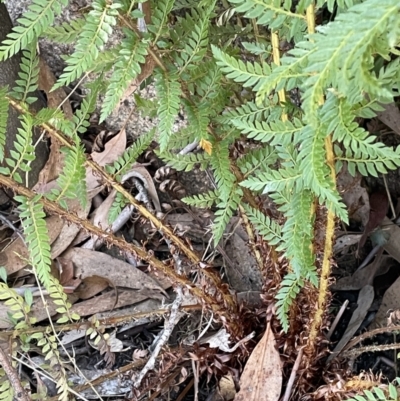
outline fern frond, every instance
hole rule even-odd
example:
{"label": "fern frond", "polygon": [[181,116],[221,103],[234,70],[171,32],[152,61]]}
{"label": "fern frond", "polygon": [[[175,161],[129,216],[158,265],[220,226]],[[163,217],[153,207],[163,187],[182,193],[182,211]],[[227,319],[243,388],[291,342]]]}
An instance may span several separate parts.
{"label": "fern frond", "polygon": [[232,184],[229,195],[217,205],[218,210],[215,213],[215,217],[212,228],[214,244],[217,245],[222,237],[226,227],[230,220],[233,215],[237,209],[243,195],[242,189],[236,186]]}
{"label": "fern frond", "polygon": [[97,97],[102,85],[102,79],[98,79],[88,86],[90,92],[82,101],[80,107],[75,113],[72,120],[74,126],[72,131],[66,134],[72,138],[78,134],[82,134],[85,133],[90,125],[89,119],[92,112],[95,110]]}
{"label": "fern frond", "polygon": [[232,195],[232,188],[235,182],[235,178],[234,174],[230,170],[229,147],[228,141],[222,141],[224,142],[219,142],[213,145],[213,151],[210,158],[210,165],[214,173],[215,180],[222,203],[227,202]]}
{"label": "fern frond", "polygon": [[197,140],[196,134],[193,129],[189,126],[180,129],[171,136],[168,143],[168,150],[177,149],[181,150],[183,148],[187,145]]}
{"label": "fern frond", "polygon": [[114,175],[119,182],[123,175],[130,169],[137,159],[148,147],[154,138],[154,128],[146,134],[141,136],[128,148],[125,151],[114,163],[113,165],[107,165],[105,168],[108,173]]}
{"label": "fern frond", "polygon": [[269,142],[273,145],[278,144],[288,144],[292,143],[294,134],[301,132],[304,128],[303,123],[298,118],[293,118],[292,121],[284,121],[277,119],[268,123],[264,121],[247,122],[239,119],[232,119],[231,124],[249,137],[262,142]]}
{"label": "fern frond", "polygon": [[157,44],[159,38],[165,34],[169,30],[166,28],[167,24],[166,24],[169,15],[174,5],[175,0],[161,0],[157,2],[157,6],[152,14],[151,24],[148,25],[148,29],[154,36],[153,43]]}
{"label": "fern frond", "polygon": [[75,43],[78,37],[81,33],[86,22],[86,18],[78,18],[68,22],[64,22],[60,25],[52,27],[47,28],[45,32],[45,36],[50,40],[59,43],[68,44]]}
{"label": "fern frond", "polygon": [[68,0],[33,0],[32,3],[22,17],[17,20],[18,25],[13,28],[12,32],[7,35],[7,37],[0,46],[0,61],[10,58],[21,50],[26,48],[28,44],[37,39],[53,23],[55,16],[60,14],[63,8],[67,7],[68,3]]}
{"label": "fern frond", "polygon": [[207,104],[203,102],[204,103],[193,104],[182,98],[182,103],[184,106],[187,116],[188,120],[188,124],[194,132],[197,140],[204,139],[209,140],[210,135],[208,134],[207,129],[210,121],[209,118],[209,108]]}
{"label": "fern frond", "polygon": [[6,376],[5,372],[3,368],[0,368],[0,393],[2,397],[2,401],[12,401],[15,399],[14,396],[14,391],[12,386],[9,380]]}
{"label": "fern frond", "polygon": [[109,224],[112,224],[117,218],[120,214],[122,210],[125,206],[129,204],[129,202],[122,194],[118,192],[112,205],[110,208],[108,216],[108,220]]}
{"label": "fern frond", "polygon": [[263,191],[263,193],[267,193],[279,191],[279,192],[284,191],[288,188],[293,188],[294,191],[301,189],[302,175],[301,171],[299,171],[298,167],[289,168],[276,170],[272,170],[272,169],[268,172],[257,174],[257,177],[250,177],[243,181],[241,185],[254,191]]}
{"label": "fern frond", "polygon": [[[305,81],[303,86],[305,89],[303,107],[310,121],[315,127],[317,123],[317,111],[319,107],[319,100],[323,97],[325,89],[332,86],[342,93],[349,93],[349,87],[353,88],[355,98],[352,102],[363,100],[363,91],[384,99],[391,99],[393,95],[390,88],[385,87],[378,79],[374,72],[373,54],[378,53],[382,56],[389,57],[390,49],[389,39],[391,31],[400,25],[392,19],[400,11],[400,3],[396,0],[367,0],[360,4],[349,8],[346,13],[339,14],[333,22],[320,29],[319,33],[313,36],[315,51],[308,56],[308,66],[304,72],[314,74]],[[358,21],[355,27],[354,21]]]}
{"label": "fern frond", "polygon": [[78,78],[84,73],[88,72],[94,66],[94,61],[98,58],[99,54],[103,49],[103,46],[107,43],[109,36],[112,32],[112,28],[116,23],[117,8],[119,7],[119,3],[111,4],[104,0],[95,0],[91,4],[92,8],[87,17],[83,29],[78,38],[75,50],[71,56],[67,60],[67,65],[54,87],[55,89],[63,85],[67,85]]}
{"label": "fern frond", "polygon": [[66,209],[68,208],[66,201],[68,199],[79,199],[81,205],[84,209],[87,203],[86,176],[85,163],[86,159],[82,145],[79,142],[79,138],[76,138],[75,142],[72,148],[62,148],[62,150],[66,155],[63,170],[57,180],[58,188],[52,190],[48,197],[56,202],[60,203],[61,206]]}
{"label": "fern frond", "polygon": [[38,42],[34,41],[28,44],[27,49],[22,51],[21,61],[20,66],[20,72],[18,72],[19,79],[16,81],[16,85],[11,92],[10,95],[16,99],[29,104],[34,102],[38,99],[33,96],[28,96],[38,89],[39,65],[39,59],[36,51],[37,43]]}
{"label": "fern frond", "polygon": [[7,92],[7,88],[0,88],[0,163],[2,163],[4,159],[5,153],[6,136],[7,130],[8,113],[9,105],[6,96]]}
{"label": "fern frond", "polygon": [[201,169],[205,170],[210,160],[210,156],[206,152],[200,153],[191,153],[184,155],[175,154],[165,151],[167,152],[157,152],[158,156],[165,162],[170,166],[179,171],[189,171],[193,170],[196,165],[199,164]]}
{"label": "fern frond", "polygon": [[[191,65],[202,60],[206,53],[209,39],[208,30],[210,15],[214,8],[216,0],[212,0],[210,4],[205,9],[197,8],[192,8],[192,14],[186,16],[186,24],[191,24],[191,29],[188,36],[181,38],[181,50],[175,53],[173,57],[175,61],[179,66],[179,76]],[[178,19],[178,23],[184,25],[180,19]]]}
{"label": "fern frond", "polygon": [[276,309],[277,316],[285,333],[289,328],[289,322],[288,315],[290,307],[301,290],[304,286],[304,280],[293,273],[288,273],[284,278],[281,283],[281,287],[275,298],[277,299],[276,305],[277,311]]}
{"label": "fern frond", "polygon": [[252,87],[255,92],[260,88],[271,73],[271,70],[267,63],[260,64],[256,62],[252,63],[248,62],[244,63],[242,60],[237,60],[233,57],[222,51],[214,45],[211,45],[212,51],[215,59],[218,66],[220,66],[223,73],[225,73],[226,77],[232,79],[236,82],[241,83],[245,87]]}
{"label": "fern frond", "polygon": [[159,71],[156,74],[156,84],[155,84],[159,100],[158,115],[160,119],[158,129],[160,136],[159,141],[160,145],[160,149],[162,152],[166,150],[168,145],[169,139],[172,134],[173,126],[180,107],[180,97],[181,89],[177,75],[166,74]]}
{"label": "fern frond", "polygon": [[[271,30],[276,30],[287,24],[291,26],[291,30],[288,32],[305,31],[307,26],[304,14],[291,12],[292,1],[285,1],[282,5],[282,1],[268,0],[229,0],[231,3],[236,4],[235,11],[237,12],[244,13],[244,17],[249,18],[253,18],[257,20],[257,24],[264,25],[268,25]],[[292,35],[287,38],[291,40]]]}
{"label": "fern frond", "polygon": [[255,228],[263,238],[263,239],[267,241],[270,246],[275,246],[281,243],[282,239],[281,228],[278,223],[271,219],[260,211],[251,207],[247,205],[243,205],[247,216],[249,220],[254,226]]}
{"label": "fern frond", "polygon": [[132,80],[141,72],[141,68],[140,64],[144,64],[147,53],[148,42],[141,40],[131,31],[125,29],[124,32],[126,37],[122,41],[118,57],[116,60],[113,72],[108,86],[102,106],[100,122],[104,121],[111,113],[115,108],[124,92],[128,87]]}
{"label": "fern frond", "polygon": [[250,151],[243,157],[237,160],[237,167],[244,173],[246,177],[256,171],[259,173],[264,171],[268,171],[271,165],[277,162],[277,155],[273,148],[265,146],[259,149],[254,149]]}
{"label": "fern frond", "polygon": [[10,150],[11,157],[6,157],[5,160],[9,167],[4,167],[0,168],[0,173],[9,175],[19,183],[23,182],[22,178],[19,171],[25,172],[29,172],[31,168],[29,164],[35,159],[35,149],[32,144],[33,117],[29,114],[24,114],[19,117],[21,121],[21,128],[18,128],[18,132],[14,144],[14,149]]}
{"label": "fern frond", "polygon": [[182,198],[182,201],[190,206],[194,206],[200,208],[209,208],[215,203],[219,200],[219,195],[217,190],[211,190],[205,193]]}
{"label": "fern frond", "polygon": [[40,281],[45,287],[47,289],[51,283],[51,252],[49,235],[45,221],[45,214],[42,205],[37,201],[40,199],[40,195],[38,195],[31,199],[24,196],[15,196],[15,200],[20,203],[19,209],[21,210],[20,216],[26,243],[29,251],[31,264],[36,271]]}
{"label": "fern frond", "polygon": [[319,199],[321,203],[327,202],[329,207],[334,211],[337,216],[347,223],[348,221],[348,216],[345,205],[343,204],[340,196],[336,189],[330,174],[330,170],[326,163],[325,144],[325,139],[327,132],[321,127],[315,132],[311,126],[307,126],[302,135],[302,144],[299,159],[302,159],[300,166],[302,173],[302,179],[307,187],[311,189]]}

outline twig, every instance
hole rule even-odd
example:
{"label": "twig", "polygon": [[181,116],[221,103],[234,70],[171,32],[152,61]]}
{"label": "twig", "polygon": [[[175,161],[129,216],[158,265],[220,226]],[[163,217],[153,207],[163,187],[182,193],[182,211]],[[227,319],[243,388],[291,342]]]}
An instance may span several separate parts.
{"label": "twig", "polygon": [[[119,247],[121,250],[135,253],[141,258],[163,273],[175,284],[179,284],[188,289],[198,298],[204,301],[207,306],[219,317],[227,321],[228,327],[240,335],[242,329],[236,315],[237,311],[237,305],[232,296],[221,291],[218,295],[224,296],[224,305],[213,297],[192,283],[187,277],[178,274],[168,265],[159,260],[145,250],[133,244],[126,242],[125,239],[117,237],[110,233],[106,233],[101,229],[95,226],[87,220],[80,219],[76,214],[73,214],[63,209],[56,203],[42,197],[39,201],[48,212],[55,214],[69,222],[76,224],[87,231],[104,239],[107,243]],[[27,197],[31,199],[37,194],[32,191],[17,183],[13,180],[0,174],[0,184],[12,189],[19,194]],[[207,277],[219,289],[223,288],[219,277],[212,269],[200,269],[199,271]]]}
{"label": "twig", "polygon": [[16,228],[14,224],[4,216],[0,213],[0,220],[15,232],[20,238],[23,242],[25,245],[25,240],[20,230]]}
{"label": "twig", "polygon": [[393,216],[391,220],[394,220],[396,218],[396,214],[395,210],[390,193],[387,183],[385,175],[382,175],[386,191],[388,199],[392,213]]}
{"label": "twig", "polygon": [[11,364],[8,358],[2,348],[0,346],[0,364],[3,368],[9,380],[14,391],[14,399],[18,401],[30,401],[24,390],[20,381],[17,373]]}
{"label": "twig", "polygon": [[301,348],[298,354],[294,365],[291,372],[284,396],[282,401],[288,401],[290,398],[291,393],[295,378],[300,365],[303,354],[303,348]]}
{"label": "twig", "polygon": [[329,341],[336,327],[346,308],[349,303],[349,301],[347,298],[344,303],[342,305],[333,323],[332,324],[330,329],[326,336],[326,337]]}

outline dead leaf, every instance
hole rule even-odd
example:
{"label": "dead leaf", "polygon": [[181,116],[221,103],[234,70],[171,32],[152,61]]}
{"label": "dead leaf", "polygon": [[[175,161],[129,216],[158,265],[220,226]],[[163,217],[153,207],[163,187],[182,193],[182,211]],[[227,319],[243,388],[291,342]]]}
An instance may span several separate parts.
{"label": "dead leaf", "polygon": [[377,116],[379,119],[381,121],[390,128],[397,134],[400,135],[400,112],[398,107],[395,103],[391,103],[389,104],[384,104],[380,105],[384,108],[384,110],[377,113]]}
{"label": "dead leaf", "polygon": [[101,277],[97,276],[90,276],[83,279],[80,285],[74,293],[81,299],[85,300],[93,297],[109,287],[109,284],[107,280]]}
{"label": "dead leaf", "polygon": [[[4,250],[0,254],[0,265],[5,267],[8,275],[10,275],[22,269],[28,265],[26,261],[29,257],[29,253],[27,248],[23,241],[19,237],[14,241]],[[54,243],[54,242],[59,235],[65,222],[60,217],[56,216],[50,216],[45,219],[48,232],[50,239],[50,244]]]}
{"label": "dead leaf", "polygon": [[369,218],[369,197],[366,189],[361,186],[362,175],[357,173],[355,177],[351,176],[345,164],[338,175],[337,181],[338,189],[342,195],[343,201],[347,207],[349,213],[349,217],[353,220],[362,223],[365,227]]}
{"label": "dead leaf", "polygon": [[229,401],[234,399],[236,392],[235,385],[232,376],[228,375],[226,375],[221,378],[219,382],[219,392],[225,401]]}
{"label": "dead leaf", "polygon": [[212,143],[207,140],[202,138],[199,143],[200,147],[209,155],[213,154],[212,153]]}
{"label": "dead leaf", "polygon": [[400,240],[400,228],[389,219],[390,218],[385,217],[382,223],[382,230],[387,234],[388,238],[387,242],[383,246],[384,250],[400,263],[400,246],[399,248]]}
{"label": "dead leaf", "polygon": [[358,249],[362,248],[365,243],[367,238],[371,232],[381,224],[387,213],[389,205],[389,201],[386,192],[382,190],[372,193],[369,198],[370,209],[368,222],[365,227],[364,232],[360,240]]}
{"label": "dead leaf", "polygon": [[263,337],[253,351],[245,367],[240,380],[240,391],[235,397],[234,401],[277,401],[280,397],[282,386],[282,368],[279,354],[275,346],[275,340],[274,335],[271,329],[270,323],[268,323],[266,331]]}
{"label": "dead leaf", "polygon": [[384,327],[387,325],[388,311],[395,310],[400,308],[400,277],[386,290],[381,304],[373,322],[370,327],[372,329],[380,327]]}
{"label": "dead leaf", "polygon": [[390,261],[391,257],[389,256],[381,256],[379,257],[377,256],[372,263],[371,263],[364,268],[357,271],[351,276],[341,278],[331,287],[332,291],[344,291],[359,290],[368,284],[372,285],[374,278],[380,275],[384,274],[390,269],[391,265]]}
{"label": "dead leaf", "polygon": [[357,302],[358,306],[354,312],[346,330],[343,336],[329,357],[327,363],[333,360],[342,350],[352,338],[364,320],[372,303],[374,299],[374,290],[371,285],[367,285],[361,289]]}
{"label": "dead leaf", "polygon": [[72,261],[75,266],[75,276],[84,279],[91,276],[98,276],[104,278],[118,287],[126,287],[139,290],[150,290],[160,292],[164,292],[163,288],[153,279],[140,270],[127,263],[112,257],[104,253],[80,248],[73,248],[62,255],[63,259]]}

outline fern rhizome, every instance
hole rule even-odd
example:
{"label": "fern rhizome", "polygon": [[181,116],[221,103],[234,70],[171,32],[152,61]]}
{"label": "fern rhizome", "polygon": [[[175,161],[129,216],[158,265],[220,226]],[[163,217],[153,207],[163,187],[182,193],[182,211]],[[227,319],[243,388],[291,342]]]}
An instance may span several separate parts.
{"label": "fern rhizome", "polygon": [[[33,272],[57,305],[61,323],[77,320],[79,316],[69,313],[70,305],[59,283],[50,274],[50,240],[44,220],[45,212],[56,213],[98,235],[104,234],[101,230],[69,213],[68,200],[78,197],[82,205],[87,204],[85,166],[89,166],[118,193],[110,219],[114,218],[126,204],[132,204],[185,254],[193,265],[202,266],[199,257],[169,228],[135,199],[122,185],[124,174],[155,137],[153,131],[139,139],[112,165],[102,168],[87,158],[80,138],[87,128],[98,97],[102,96],[101,123],[113,112],[133,80],[150,76],[156,90],[156,102],[149,102],[136,97],[144,111],[155,113],[159,121],[156,130],[158,157],[178,171],[189,171],[199,166],[212,172],[216,187],[211,191],[182,199],[189,206],[214,209],[213,238],[215,246],[219,243],[232,216],[239,212],[249,220],[268,249],[268,257],[260,262],[267,277],[269,264],[285,260],[286,273],[275,296],[277,315],[285,332],[290,329],[289,309],[305,285],[315,288],[318,301],[310,320],[309,344],[312,349],[320,329],[326,300],[335,218],[348,222],[347,211],[336,188],[336,175],[345,165],[351,173],[376,176],[400,165],[400,150],[387,147],[355,122],[358,117],[371,118],[398,94],[399,77],[400,4],[398,0],[232,0],[220,2],[213,0],[159,0],[151,2],[151,9],[145,12],[141,0],[92,0],[80,19],[57,25],[54,20],[68,4],[68,0],[32,0],[28,10],[0,46],[0,61],[21,53],[20,74],[15,87],[0,88],[0,183],[15,191]],[[53,89],[79,82],[87,94],[72,119],[67,119],[60,110],[46,108],[35,114],[29,107],[35,100],[39,72],[38,41],[42,38],[57,42],[74,44],[74,51],[65,58],[65,68]],[[108,235],[107,239],[140,255],[176,282],[183,284],[199,298],[238,336],[243,334],[235,319],[238,310],[236,302],[211,269],[204,269],[204,276],[222,292],[218,297],[207,293],[140,248]],[[33,127],[41,127],[52,140],[61,142],[65,154],[63,167],[55,188],[41,196],[31,192],[28,177],[37,144],[32,139]],[[0,297],[8,301],[22,344],[36,339],[50,360],[58,363],[55,332],[27,335],[22,334],[35,323],[29,317],[31,300],[22,298],[5,284],[1,284]],[[4,149],[9,107],[20,112],[20,126],[12,149]],[[315,221],[317,214],[323,221],[324,238],[317,255],[315,240]],[[187,118],[187,126],[175,132],[173,123],[181,110]],[[68,386],[57,373],[57,382],[62,398],[67,399]],[[110,36],[117,30],[124,36],[117,46],[108,46]],[[196,142],[201,150],[194,153],[180,154],[181,149]],[[258,194],[266,194],[274,209],[263,207]],[[244,141],[249,145],[237,155],[236,146]],[[316,28],[316,19],[324,21],[325,13],[331,18]],[[1,391],[13,392],[4,383]],[[230,18],[237,18],[238,24],[229,24]]]}

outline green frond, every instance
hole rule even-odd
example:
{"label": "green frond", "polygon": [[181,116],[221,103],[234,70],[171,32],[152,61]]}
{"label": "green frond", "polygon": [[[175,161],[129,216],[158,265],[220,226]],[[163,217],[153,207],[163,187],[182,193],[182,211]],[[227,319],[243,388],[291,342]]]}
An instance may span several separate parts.
{"label": "green frond", "polygon": [[298,167],[289,168],[276,170],[272,170],[272,169],[268,172],[261,173],[254,177],[250,177],[239,184],[254,191],[263,191],[263,193],[267,193],[279,191],[284,191],[289,188],[294,188],[292,189],[296,191],[301,189],[302,174]]}
{"label": "green frond", "polygon": [[292,121],[272,120],[268,123],[264,121],[256,121],[252,122],[248,121],[247,122],[239,119],[232,119],[231,124],[233,125],[243,133],[249,137],[262,142],[269,142],[273,145],[278,144],[289,144],[293,142],[293,136],[296,134],[301,132],[304,128],[302,121],[293,117]]}
{"label": "green frond", "polygon": [[288,273],[284,278],[281,283],[281,287],[279,291],[276,296],[276,309],[277,316],[285,333],[289,328],[289,323],[288,314],[291,306],[297,296],[304,285],[304,280],[293,273]]}
{"label": "green frond", "polygon": [[8,113],[9,105],[6,96],[7,92],[7,88],[0,88],[0,163],[2,163],[4,159],[5,153],[5,149],[7,129]]}
{"label": "green frond", "polygon": [[64,22],[60,25],[52,27],[47,28],[45,32],[45,37],[52,41],[59,43],[68,44],[76,43],[75,42],[83,30],[83,28],[86,23],[86,18],[78,18],[68,22]]}
{"label": "green frond", "polygon": [[182,22],[180,18],[178,18],[178,25],[191,25],[191,29],[188,35],[181,38],[181,42],[180,43],[181,49],[173,55],[175,61],[179,67],[179,74],[182,74],[183,71],[193,64],[201,61],[204,57],[206,53],[209,39],[208,30],[210,15],[214,8],[216,0],[213,0],[209,6],[202,10],[200,7],[191,9],[191,15],[187,14],[186,17],[186,22]]}
{"label": "green frond", "polygon": [[217,121],[224,124],[229,123],[233,123],[237,127],[238,125],[243,126],[247,124],[253,124],[257,121],[258,122],[267,122],[270,120],[275,121],[281,119],[283,108],[276,104],[278,101],[266,101],[262,104],[259,105],[252,101],[249,101],[238,107],[238,108],[226,111],[223,115],[219,117]]}
{"label": "green frond", "polygon": [[194,206],[200,208],[209,208],[219,200],[219,195],[217,190],[211,190],[205,193],[182,198],[182,201],[190,206]]}
{"label": "green frond", "polygon": [[212,228],[214,244],[216,246],[219,242],[223,235],[227,225],[233,215],[236,211],[243,195],[243,193],[241,189],[235,185],[232,185],[230,189],[228,196],[217,205],[217,209],[218,209],[215,213],[215,217]]}
{"label": "green frond", "polygon": [[247,216],[249,220],[254,226],[259,233],[268,244],[272,246],[276,246],[282,242],[281,228],[278,223],[273,220],[264,214],[262,212],[247,205],[243,205]]}
{"label": "green frond", "polygon": [[156,76],[156,82],[155,84],[159,101],[158,114],[160,121],[158,126],[160,149],[162,152],[166,150],[168,146],[169,140],[173,132],[173,126],[180,107],[180,99],[181,89],[177,75],[166,74],[160,71],[157,71]]}
{"label": "green frond", "polygon": [[144,135],[141,135],[130,147],[126,149],[124,153],[115,161],[113,165],[109,165],[105,167],[107,172],[115,176],[118,181],[120,181],[122,177],[132,166],[136,161],[139,156],[146,150],[154,138],[154,128]]}
{"label": "green frond", "polygon": [[253,173],[253,172],[257,171],[257,174],[264,171],[269,171],[270,166],[276,163],[277,159],[277,155],[276,150],[268,146],[264,146],[259,149],[254,149],[250,151],[243,157],[237,160],[237,166],[242,172],[246,177]]}
{"label": "green frond", "polygon": [[64,148],[60,149],[65,153],[65,162],[63,170],[57,180],[58,188],[52,190],[52,192],[47,196],[52,200],[59,203],[64,209],[68,208],[66,201],[68,199],[78,199],[83,208],[85,208],[87,202],[86,177],[85,163],[86,159],[83,148],[77,137],[72,148]]}
{"label": "green frond", "polygon": [[0,283],[0,300],[4,301],[4,305],[8,307],[10,311],[10,317],[13,322],[17,322],[16,323],[13,328],[17,330],[29,327],[30,318],[29,317],[29,313],[31,309],[29,304],[25,300],[22,296],[18,295],[18,293],[13,289],[8,287],[8,285],[4,283]]}
{"label": "green frond", "polygon": [[182,103],[186,112],[188,124],[194,132],[197,140],[204,139],[210,140],[210,136],[207,131],[208,126],[210,121],[209,118],[209,108],[207,104],[203,102],[197,104],[193,104],[182,98]]}
{"label": "green frond", "polygon": [[267,98],[273,90],[278,91],[282,89],[289,91],[297,87],[301,86],[302,82],[311,75],[311,74],[304,71],[307,65],[308,59],[311,53],[315,51],[311,42],[300,42],[281,59],[281,65],[279,66],[272,64],[272,70],[268,78],[262,82],[257,91],[256,100],[258,105],[262,104]]}
{"label": "green frond", "polygon": [[130,84],[137,76],[141,71],[141,64],[145,64],[145,57],[147,53],[148,42],[139,39],[134,32],[124,29],[125,37],[122,42],[118,57],[115,62],[115,64],[105,96],[102,106],[100,122],[104,121],[112,112],[115,108],[120,100],[123,94]]}
{"label": "green frond", "polygon": [[213,144],[213,150],[210,159],[210,166],[213,171],[216,184],[220,195],[221,203],[228,202],[228,198],[232,196],[232,188],[235,182],[235,178],[234,174],[230,170],[229,147],[229,143],[226,141]]}
{"label": "green frond", "polygon": [[122,194],[118,192],[112,205],[110,208],[108,216],[108,220],[109,224],[111,224],[115,221],[122,211],[124,207],[128,205],[130,203],[129,202]]}
{"label": "green frond", "polygon": [[152,33],[154,37],[153,42],[158,45],[158,41],[160,37],[164,36],[168,31],[167,27],[167,23],[168,17],[174,5],[175,0],[160,0],[155,4],[157,5],[155,9],[152,14],[151,23],[147,26],[148,30]]}
{"label": "green frond", "polygon": [[174,154],[170,152],[167,151],[163,152],[157,152],[158,156],[166,163],[178,171],[191,171],[198,164],[202,170],[206,169],[208,165],[210,160],[210,156],[205,152],[199,153],[191,153],[184,155]]}
{"label": "green frond", "polygon": [[12,401],[15,399],[14,396],[14,391],[12,386],[8,378],[7,378],[3,368],[0,368],[0,393],[2,397],[1,401]]}
{"label": "green frond", "polygon": [[[198,139],[197,138],[195,131],[189,126],[182,128],[175,132],[173,134],[170,138],[168,144],[168,151],[172,150],[173,149],[177,149],[182,150],[185,146],[194,142]],[[161,152],[164,153],[166,152]]]}
{"label": "green frond", "polygon": [[9,94],[17,100],[31,104],[38,99],[34,96],[28,96],[37,90],[38,86],[39,70],[39,59],[36,51],[37,45],[37,41],[35,40],[28,44],[26,50],[22,51],[20,70],[18,73],[19,79],[16,80],[16,86]]}
{"label": "green frond", "polygon": [[236,12],[244,13],[244,17],[247,18],[256,19],[258,25],[267,25],[272,30],[278,30],[283,27],[289,25],[286,37],[291,40],[295,32],[305,32],[307,27],[304,13],[300,13],[292,12],[292,1],[285,1],[285,2],[273,0],[229,0],[231,3],[236,5],[235,10]]}
{"label": "green frond", "polygon": [[325,139],[327,132],[321,126],[315,132],[311,126],[307,126],[302,135],[302,144],[299,159],[301,160],[300,169],[303,173],[302,178],[306,187],[310,188],[319,199],[321,203],[327,203],[328,208],[333,210],[337,216],[347,223],[348,221],[348,215],[345,207],[330,175],[330,170],[326,162]]}
{"label": "green frond", "polygon": [[54,87],[54,89],[69,84],[80,77],[84,73],[86,73],[92,69],[95,61],[98,57],[112,32],[112,28],[116,23],[117,9],[120,4],[111,4],[104,0],[94,0],[91,5],[92,9],[87,16],[83,29],[78,38],[75,49],[71,56],[66,60],[67,65]]}
{"label": "green frond", "polygon": [[268,78],[271,73],[271,69],[267,63],[262,63],[262,65],[256,62],[253,63],[247,62],[246,63],[241,60],[237,60],[233,57],[222,51],[214,45],[211,45],[212,51],[217,64],[228,79],[232,79],[236,82],[241,83],[245,87],[252,87],[255,92],[261,87]]}
{"label": "green frond", "polygon": [[58,109],[48,108],[43,108],[38,111],[34,117],[33,122],[33,126],[38,126],[42,124],[49,123],[53,124],[54,121],[57,120],[61,119],[65,119],[65,117],[62,110]]}
{"label": "green frond", "polygon": [[88,89],[90,89],[90,93],[82,100],[80,107],[75,113],[72,121],[74,126],[72,131],[67,134],[68,136],[73,137],[78,134],[84,134],[87,130],[90,125],[89,119],[92,112],[95,110],[97,97],[101,89],[102,83],[101,79],[98,79],[89,85],[88,84]]}
{"label": "green frond", "polygon": [[68,6],[68,0],[32,0],[32,3],[22,17],[17,20],[17,24],[7,36],[0,46],[0,61],[10,58],[21,50],[26,48],[28,44],[38,39],[41,34],[53,23],[55,16],[60,14],[63,8]]}
{"label": "green frond", "polygon": [[[365,389],[363,392],[365,396],[361,395],[356,395],[354,398],[346,399],[346,401],[394,401],[398,400],[398,391],[395,385],[389,383],[387,391],[385,391],[379,387],[375,387],[370,390]],[[399,378],[396,378],[397,382],[399,382]]]}
{"label": "green frond", "polygon": [[46,290],[51,283],[51,252],[49,235],[45,221],[45,216],[42,205],[37,201],[41,198],[39,194],[32,199],[29,199],[24,196],[15,196],[15,200],[20,203],[19,209],[21,210],[20,216],[26,243],[29,251],[31,263],[37,274],[40,282],[45,286]]}
{"label": "green frond", "polygon": [[[320,100],[329,86],[335,88],[341,93],[348,93],[350,88],[359,89],[358,93],[354,90],[357,102],[362,99],[364,90],[370,94],[387,100],[393,97],[391,90],[383,85],[375,75],[374,68],[373,55],[377,53],[386,58],[389,57],[392,38],[391,34],[392,30],[396,30],[395,26],[399,26],[399,21],[393,19],[400,9],[400,3],[396,0],[367,0],[350,8],[345,13],[339,14],[333,22],[321,28],[317,34],[313,36],[315,51],[308,56],[308,66],[304,71],[313,75],[302,84],[305,89],[302,106],[307,115],[308,120],[315,126],[317,125],[317,114]],[[355,27],[354,21],[358,21]]]}
{"label": "green frond", "polygon": [[34,120],[32,116],[28,114],[24,114],[19,117],[21,121],[21,126],[18,130],[14,144],[14,148],[9,151],[11,157],[6,157],[5,160],[8,167],[4,167],[0,168],[0,173],[8,175],[16,181],[22,184],[23,181],[20,172],[29,172],[31,168],[30,164],[35,158],[35,149],[32,144],[32,133]]}

